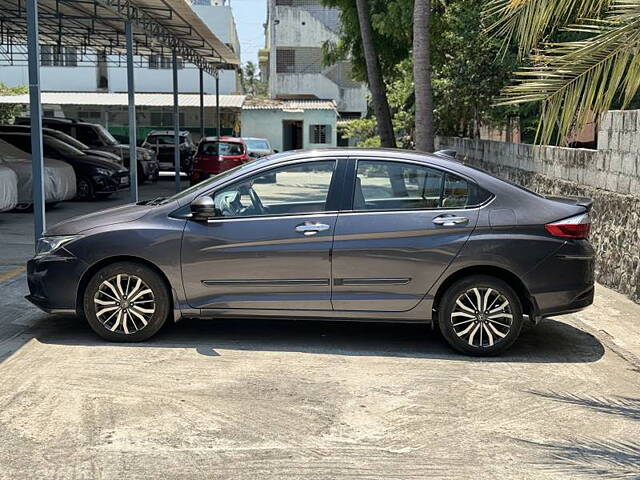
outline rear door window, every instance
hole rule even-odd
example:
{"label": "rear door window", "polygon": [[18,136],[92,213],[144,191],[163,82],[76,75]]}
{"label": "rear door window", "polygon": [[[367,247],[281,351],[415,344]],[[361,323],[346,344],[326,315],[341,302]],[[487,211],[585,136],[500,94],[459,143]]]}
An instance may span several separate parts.
{"label": "rear door window", "polygon": [[490,198],[491,194],[472,183],[456,175],[433,168],[410,163],[370,160],[361,160],[357,162],[356,182],[354,190],[353,210],[395,210],[463,208],[480,205]]}
{"label": "rear door window", "polygon": [[221,142],[211,141],[209,142],[202,142],[199,148],[199,152],[205,155],[218,155],[218,146],[219,148],[219,155],[228,156],[244,155],[244,145],[240,143],[230,142]]}

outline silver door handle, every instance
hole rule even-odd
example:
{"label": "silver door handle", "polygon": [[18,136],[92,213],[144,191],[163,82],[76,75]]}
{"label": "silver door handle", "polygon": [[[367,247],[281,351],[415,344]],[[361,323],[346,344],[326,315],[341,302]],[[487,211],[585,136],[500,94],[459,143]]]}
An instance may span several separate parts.
{"label": "silver door handle", "polygon": [[469,219],[467,217],[451,216],[440,216],[433,219],[433,223],[437,225],[448,226],[452,226],[464,224],[468,223]]}
{"label": "silver door handle", "polygon": [[303,233],[306,236],[314,235],[319,232],[328,230],[330,227],[329,225],[318,223],[303,223],[305,224],[298,225],[295,230],[299,233]]}

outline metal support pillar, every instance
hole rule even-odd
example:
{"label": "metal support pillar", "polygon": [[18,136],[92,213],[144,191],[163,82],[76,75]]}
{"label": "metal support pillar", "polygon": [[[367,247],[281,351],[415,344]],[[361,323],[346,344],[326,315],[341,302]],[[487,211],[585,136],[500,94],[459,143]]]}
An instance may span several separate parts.
{"label": "metal support pillar", "polygon": [[216,128],[217,136],[220,137],[222,136],[221,127],[220,102],[219,104],[219,70],[216,70],[215,81],[216,103]]}
{"label": "metal support pillar", "polygon": [[180,162],[179,127],[180,129],[178,101],[178,59],[175,49],[172,54],[173,72],[173,99],[174,103],[173,107],[174,133],[174,156],[175,178],[175,184],[176,192],[180,192],[181,188],[180,173],[181,167]]}
{"label": "metal support pillar", "polygon": [[34,234],[36,243],[46,230],[45,215],[45,201],[43,175],[44,167],[43,162],[42,117],[40,77],[40,59],[38,25],[38,0],[27,0],[26,4],[27,16],[27,35],[30,104],[31,128],[32,193],[34,214]]}
{"label": "metal support pillar", "polygon": [[137,132],[136,117],[135,94],[133,47],[133,26],[131,20],[127,20],[125,25],[127,56],[127,76],[128,98],[128,114],[129,136],[129,157],[130,161],[129,165],[130,177],[130,194],[131,202],[138,203],[138,182],[137,175],[138,171],[137,148]]}
{"label": "metal support pillar", "polygon": [[201,67],[199,71],[200,103],[200,131],[201,139],[205,137],[205,118],[204,95],[204,73]]}

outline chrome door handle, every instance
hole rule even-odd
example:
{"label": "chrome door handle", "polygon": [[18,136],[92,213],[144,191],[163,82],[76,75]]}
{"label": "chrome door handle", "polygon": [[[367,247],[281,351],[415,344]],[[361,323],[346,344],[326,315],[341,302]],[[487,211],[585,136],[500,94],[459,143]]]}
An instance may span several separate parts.
{"label": "chrome door handle", "polygon": [[455,216],[451,215],[450,216],[445,215],[439,216],[433,219],[433,223],[437,225],[448,226],[452,226],[465,224],[469,222],[469,219],[466,217]]}
{"label": "chrome door handle", "polygon": [[309,236],[317,234],[319,232],[328,230],[330,227],[329,225],[318,223],[305,222],[305,223],[298,225],[295,230],[299,233],[303,233],[305,236]]}

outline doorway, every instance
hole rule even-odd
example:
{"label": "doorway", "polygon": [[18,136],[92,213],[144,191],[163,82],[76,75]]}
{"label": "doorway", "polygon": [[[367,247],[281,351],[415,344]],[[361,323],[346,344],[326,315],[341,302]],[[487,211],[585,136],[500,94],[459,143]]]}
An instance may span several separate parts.
{"label": "doorway", "polygon": [[303,121],[285,120],[283,122],[283,151],[302,149],[303,147]]}

